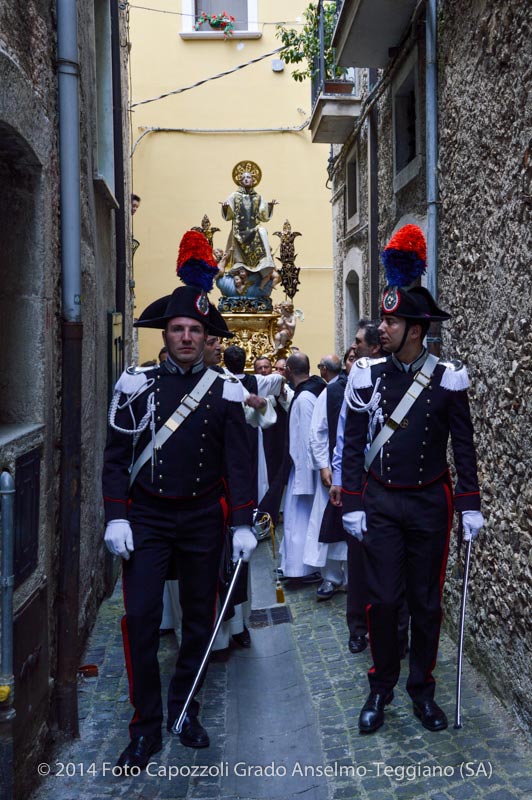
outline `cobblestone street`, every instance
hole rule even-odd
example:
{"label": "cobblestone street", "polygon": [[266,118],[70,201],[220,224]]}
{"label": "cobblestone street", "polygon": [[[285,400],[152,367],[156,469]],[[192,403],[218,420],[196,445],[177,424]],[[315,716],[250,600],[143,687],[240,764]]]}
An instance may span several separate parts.
{"label": "cobblestone street", "polygon": [[[374,735],[363,737],[357,731],[358,714],[368,692],[366,672],[370,664],[369,649],[355,656],[348,652],[344,593],[327,602],[316,603],[314,586],[284,593],[292,622],[267,625],[255,614],[259,626],[252,628],[253,645],[250,650],[234,649],[228,662],[211,664],[203,691],[201,719],[212,739],[209,750],[189,750],[165,732],[163,748],[146,773],[134,778],[114,778],[111,769],[127,741],[127,725],[131,716],[119,623],[123,608],[120,583],[111,599],[103,604],[82,663],[97,663],[100,676],[81,680],[79,690],[81,739],[55,749],[49,758],[50,773],[36,789],[31,800],[100,800],[123,797],[147,800],[182,798],[193,800],[284,800],[297,797],[312,800],[364,799],[439,800],[508,800],[532,798],[532,751],[474,669],[465,662],[461,730],[453,730],[456,659],[455,645],[443,634],[437,672],[437,699],[449,716],[449,730],[430,734],[413,715],[402,675],[383,727]],[[263,542],[256,553],[252,576],[255,608],[275,605],[270,547]],[[177,649],[173,635],[162,638],[160,654],[163,685],[167,684]]]}

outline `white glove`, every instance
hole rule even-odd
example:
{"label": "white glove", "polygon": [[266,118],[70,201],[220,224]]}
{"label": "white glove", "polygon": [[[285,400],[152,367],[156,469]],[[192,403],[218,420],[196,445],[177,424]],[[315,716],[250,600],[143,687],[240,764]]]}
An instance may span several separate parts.
{"label": "white glove", "polygon": [[480,511],[462,511],[463,533],[464,541],[474,540],[477,536],[484,523],[484,518]]}
{"label": "white glove", "polygon": [[250,526],[239,526],[234,528],[233,535],[233,562],[237,562],[239,558],[242,558],[244,562],[248,562],[250,559],[253,552],[257,546],[257,540],[255,536],[252,532]]}
{"label": "white glove", "polygon": [[113,554],[121,557],[126,560],[130,558],[130,553],[134,550],[133,537],[130,525],[127,520],[118,519],[110,521],[106,527],[104,540],[108,550]]}
{"label": "white glove", "polygon": [[362,542],[363,533],[366,529],[366,514],[362,511],[353,511],[347,513],[342,516],[342,522],[344,530],[352,536]]}

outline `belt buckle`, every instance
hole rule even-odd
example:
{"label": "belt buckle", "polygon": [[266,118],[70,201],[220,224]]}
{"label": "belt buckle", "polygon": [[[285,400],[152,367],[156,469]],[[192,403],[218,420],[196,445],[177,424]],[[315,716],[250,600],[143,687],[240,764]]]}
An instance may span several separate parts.
{"label": "belt buckle", "polygon": [[421,369],[414,375],[414,381],[422,385],[423,388],[426,388],[430,383],[431,376],[427,376]]}
{"label": "belt buckle", "polygon": [[[198,402],[191,398],[188,393],[182,397],[180,405],[184,405],[188,410],[190,412],[195,411],[198,406]],[[190,401],[190,406],[187,401]]]}

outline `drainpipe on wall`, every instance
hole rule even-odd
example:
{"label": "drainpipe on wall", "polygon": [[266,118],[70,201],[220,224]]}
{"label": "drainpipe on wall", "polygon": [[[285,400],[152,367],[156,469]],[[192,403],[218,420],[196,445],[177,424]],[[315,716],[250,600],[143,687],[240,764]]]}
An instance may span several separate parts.
{"label": "drainpipe on wall", "polygon": [[[426,166],[427,202],[427,287],[437,301],[438,295],[438,121],[437,26],[437,0],[428,0],[426,11]],[[441,345],[440,325],[433,324],[428,337],[429,349],[437,355],[440,355]]]}
{"label": "drainpipe on wall", "polygon": [[59,519],[60,537],[60,560],[58,582],[56,702],[58,728],[73,737],[79,735],[77,695],[77,675],[79,652],[78,618],[79,612],[80,492],[81,478],[81,373],[83,328],[81,320],[81,229],[80,196],[79,92],[79,73],[77,31],[77,3],[72,0],[57,0],[57,40],[61,245],[62,311],[62,381],[60,503]]}
{"label": "drainpipe on wall", "polygon": [[13,643],[13,602],[14,580],[14,507],[15,487],[13,478],[8,471],[3,470],[0,477],[2,554],[1,585],[1,663],[0,686],[0,786],[4,800],[11,800],[14,794],[13,757],[13,727],[16,714],[14,706]]}
{"label": "drainpipe on wall", "polygon": [[126,313],[126,268],[127,262],[126,221],[125,214],[130,212],[130,205],[129,198],[125,199],[124,190],[123,116],[122,97],[121,62],[119,12],[118,3],[114,0],[110,0],[112,76],[113,114],[115,196],[118,204],[118,208],[115,213],[116,282],[116,310],[123,314],[123,346],[126,339],[125,335]]}
{"label": "drainpipe on wall", "polygon": [[[368,246],[369,268],[370,302],[370,317],[375,320],[379,315],[379,257],[378,234],[379,213],[378,198],[378,113],[376,102],[371,108],[368,115]],[[368,94],[370,95],[378,79],[377,68],[368,68]]]}

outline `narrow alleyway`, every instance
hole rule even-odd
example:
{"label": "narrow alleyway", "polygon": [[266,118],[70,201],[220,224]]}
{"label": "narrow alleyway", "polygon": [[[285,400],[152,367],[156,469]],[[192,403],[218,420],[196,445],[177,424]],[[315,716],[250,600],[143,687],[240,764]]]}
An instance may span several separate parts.
{"label": "narrow alleyway", "polygon": [[[298,797],[307,800],[392,800],[470,800],[509,800],[532,797],[532,752],[477,673],[465,663],[461,731],[453,730],[456,647],[443,635],[437,672],[439,701],[449,716],[450,728],[439,735],[426,731],[412,714],[402,678],[382,729],[368,738],[358,735],[357,714],[367,694],[366,671],[370,663],[369,651],[356,655],[349,654],[344,616],[345,594],[324,603],[315,602],[315,586],[285,593],[289,621],[276,620],[275,613],[253,614],[252,649],[234,650],[228,662],[211,664],[203,693],[201,718],[211,737],[211,748],[197,751],[182,747],[178,741],[165,733],[164,746],[145,775],[127,779],[114,777],[111,769],[127,741],[127,724],[131,715],[119,624],[122,608],[121,585],[102,607],[83,661],[99,665],[99,677],[80,681],[81,739],[57,749],[40,771],[50,773],[36,789],[31,800],[103,800],[107,798],[214,800],[293,800]],[[276,604],[269,544],[263,542],[256,552],[252,573],[255,608],[267,608]],[[160,662],[165,685],[177,651],[174,636],[161,639]]]}

